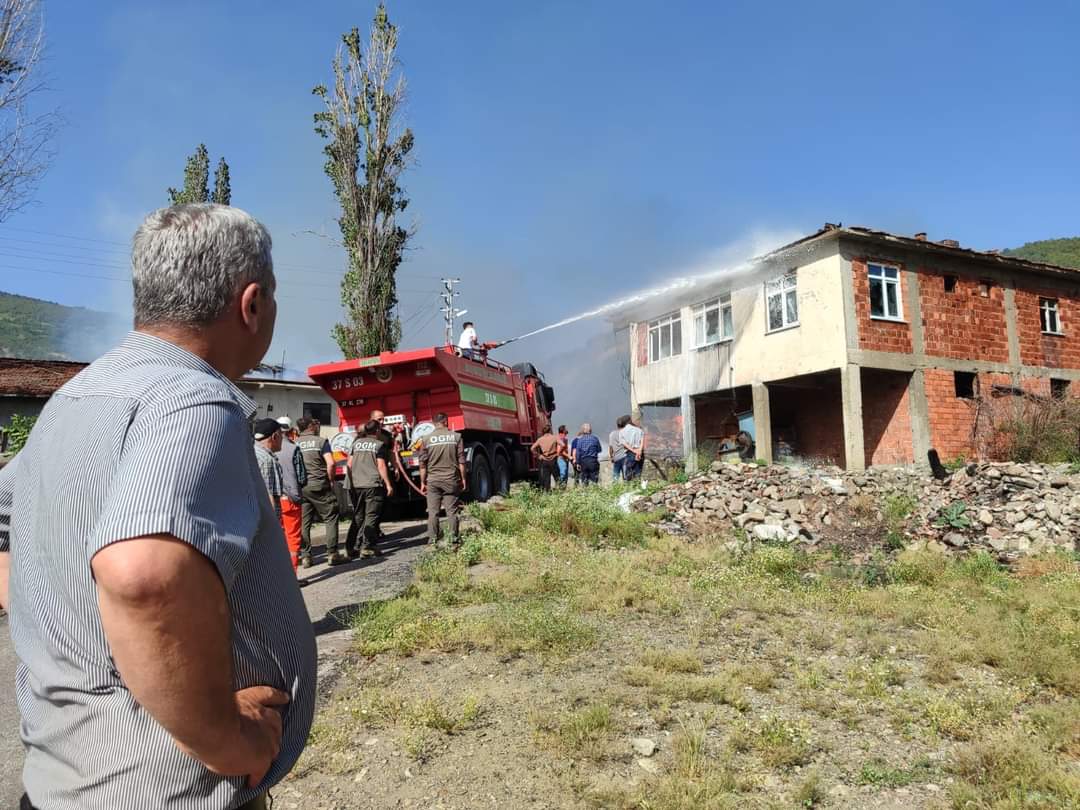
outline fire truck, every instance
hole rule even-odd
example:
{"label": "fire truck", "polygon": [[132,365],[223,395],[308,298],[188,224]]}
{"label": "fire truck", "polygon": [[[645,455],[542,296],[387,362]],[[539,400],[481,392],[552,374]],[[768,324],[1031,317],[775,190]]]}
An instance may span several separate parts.
{"label": "fire truck", "polygon": [[336,473],[342,477],[353,437],[377,409],[385,414],[384,427],[395,436],[394,467],[407,486],[395,486],[395,497],[419,498],[419,462],[414,453],[418,441],[434,429],[433,416],[441,412],[448,416],[450,428],[464,437],[470,497],[483,502],[494,494],[507,494],[512,481],[528,477],[537,468],[529,447],[550,423],[555,406],[553,390],[530,362],[509,366],[489,358],[485,352],[465,352],[451,345],[447,345],[317,365],[308,369],[308,375],[334,399],[338,407],[340,432],[331,443],[337,465]]}

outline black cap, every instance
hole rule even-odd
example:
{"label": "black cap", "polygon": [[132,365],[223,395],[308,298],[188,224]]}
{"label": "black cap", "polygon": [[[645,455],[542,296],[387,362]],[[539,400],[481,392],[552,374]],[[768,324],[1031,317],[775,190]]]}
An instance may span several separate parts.
{"label": "black cap", "polygon": [[254,438],[259,441],[264,440],[281,430],[281,425],[275,420],[271,418],[263,418],[256,421],[254,425]]}

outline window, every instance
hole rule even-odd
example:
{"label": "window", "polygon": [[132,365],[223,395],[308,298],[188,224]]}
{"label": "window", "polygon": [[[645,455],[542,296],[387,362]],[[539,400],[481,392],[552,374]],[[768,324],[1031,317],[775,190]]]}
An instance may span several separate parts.
{"label": "window", "polygon": [[1056,399],[1064,399],[1069,395],[1070,385],[1070,381],[1066,379],[1051,378],[1050,383],[1051,396]]}
{"label": "window", "polygon": [[308,402],[303,402],[302,407],[303,415],[318,420],[321,425],[329,426],[331,422],[331,408],[328,403]]}
{"label": "window", "polygon": [[871,317],[896,320],[902,320],[902,312],[900,299],[899,272],[898,268],[883,265],[869,264],[868,268]]}
{"label": "window", "polygon": [[694,307],[693,312],[694,324],[695,346],[700,347],[711,345],[733,337],[733,322],[730,295],[725,295]]}
{"label": "window", "polygon": [[955,290],[958,278],[954,275],[946,275],[943,277],[944,285],[944,291],[947,293],[953,293]]}
{"label": "window", "polygon": [[767,322],[768,332],[798,325],[797,279],[794,269],[779,278],[766,282]]}
{"label": "window", "polygon": [[653,363],[657,361],[681,354],[681,319],[679,314],[671,314],[650,322],[648,326],[648,362]]}
{"label": "window", "polygon": [[980,296],[986,298],[990,297],[990,292],[993,285],[993,281],[986,279],[981,279],[979,283],[979,290]]}
{"label": "window", "polygon": [[973,372],[966,372],[956,371],[954,374],[954,389],[956,398],[974,398],[975,392],[976,374]]}
{"label": "window", "polygon": [[1059,318],[1058,299],[1040,298],[1040,310],[1041,328],[1043,333],[1061,334],[1061,324]]}

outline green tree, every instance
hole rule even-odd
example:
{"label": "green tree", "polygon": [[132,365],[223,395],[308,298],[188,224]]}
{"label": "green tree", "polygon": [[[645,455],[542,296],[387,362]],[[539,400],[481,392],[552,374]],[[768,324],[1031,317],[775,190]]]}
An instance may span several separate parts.
{"label": "green tree", "polygon": [[227,163],[222,156],[219,161],[215,174],[214,187],[212,198],[212,202],[223,205],[231,205],[231,190],[229,168]]}
{"label": "green tree", "polygon": [[228,165],[223,157],[219,161],[215,176],[214,190],[212,197],[209,188],[209,173],[210,159],[207,147],[200,143],[195,152],[188,158],[184,174],[184,184],[182,189],[169,188],[168,193],[171,205],[190,203],[214,202],[229,205],[231,200],[231,189]]}
{"label": "green tree", "polygon": [[401,124],[405,94],[405,81],[396,58],[397,29],[389,20],[385,6],[380,2],[375,14],[366,52],[362,50],[358,28],[344,35],[333,62],[334,85],[332,90],[321,84],[312,90],[324,103],[326,109],[314,115],[315,131],[326,140],[324,169],[331,181],[342,211],[338,222],[348,256],[348,266],[341,284],[341,297],[347,320],[334,326],[333,335],[346,358],[368,356],[397,348],[401,334],[400,321],[393,315],[397,303],[396,274],[412,232],[397,221],[409,203],[399,182],[414,144],[412,131]]}

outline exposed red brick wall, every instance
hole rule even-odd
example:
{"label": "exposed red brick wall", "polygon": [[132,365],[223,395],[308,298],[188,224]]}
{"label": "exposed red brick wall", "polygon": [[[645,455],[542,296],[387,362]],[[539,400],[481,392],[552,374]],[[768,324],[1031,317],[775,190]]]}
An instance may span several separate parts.
{"label": "exposed red brick wall", "polygon": [[[1030,288],[1017,289],[1015,295],[1017,311],[1017,326],[1020,345],[1021,362],[1026,365],[1055,368],[1080,368],[1080,295],[1068,296],[1059,291]],[[1039,297],[1057,298],[1059,318],[1063,335],[1048,335],[1042,333],[1039,306]]]}
{"label": "exposed red brick wall", "polygon": [[963,359],[974,359],[992,362],[1008,363],[1009,358],[1007,330],[1003,287],[991,284],[987,297],[982,295],[979,276],[953,274],[957,279],[953,292],[945,292],[944,276],[949,274],[932,268],[920,267],[917,269],[925,351],[927,355]]}
{"label": "exposed red brick wall", "polygon": [[[906,353],[912,353],[912,343],[909,323],[874,319],[870,314],[869,280],[867,266],[868,262],[876,263],[875,258],[853,258],[852,263],[855,308],[858,327],[860,348],[864,350]],[[892,262],[883,263],[900,268],[900,289],[902,313],[906,320],[909,316],[905,303],[907,278],[903,272],[903,266]]]}
{"label": "exposed red brick wall", "polygon": [[699,397],[694,399],[695,407],[697,440],[700,444],[710,440],[714,441],[720,438],[733,437],[739,432],[737,414],[752,409],[752,399],[749,387],[742,387],[734,390],[731,396],[719,396]]}
{"label": "exposed red brick wall", "polygon": [[[793,446],[796,455],[804,458],[827,459],[843,466],[845,459],[843,428],[842,399],[839,371],[814,376],[808,380],[819,385],[815,388],[799,388],[770,385],[770,408],[774,437],[782,433]],[[777,442],[774,438],[773,448],[776,453]]]}
{"label": "exposed red brick wall", "polygon": [[[975,433],[975,419],[980,416],[979,408],[997,411],[1008,404],[1010,397],[997,398],[992,395],[993,386],[1012,387],[1012,378],[1006,374],[984,372],[976,374],[975,399],[967,399],[955,397],[954,371],[939,369],[926,369],[924,375],[929,415],[931,446],[936,449],[943,460],[963,456],[967,458],[976,458],[978,443]],[[1049,380],[1021,379],[1020,388],[1041,394],[1049,391]],[[982,424],[986,425],[990,413],[981,413]]]}
{"label": "exposed red brick wall", "polygon": [[909,400],[909,387],[910,373],[888,371],[863,368],[861,374],[864,445],[866,466],[908,464],[914,461]]}

